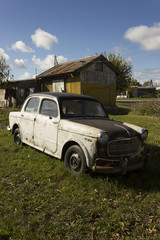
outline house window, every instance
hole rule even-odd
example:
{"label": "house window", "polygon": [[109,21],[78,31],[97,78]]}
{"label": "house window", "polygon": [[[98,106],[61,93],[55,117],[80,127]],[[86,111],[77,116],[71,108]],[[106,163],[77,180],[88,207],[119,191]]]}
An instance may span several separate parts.
{"label": "house window", "polygon": [[103,73],[103,62],[96,62],[95,67],[95,71],[102,71]]}
{"label": "house window", "polygon": [[63,92],[64,90],[64,80],[63,79],[61,80],[56,80],[52,81],[52,91],[55,92]]}

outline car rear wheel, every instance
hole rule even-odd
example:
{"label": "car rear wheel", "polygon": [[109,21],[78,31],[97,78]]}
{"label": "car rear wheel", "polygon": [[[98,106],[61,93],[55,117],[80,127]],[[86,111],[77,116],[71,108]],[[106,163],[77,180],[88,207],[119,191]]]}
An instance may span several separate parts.
{"label": "car rear wheel", "polygon": [[86,167],[86,161],[85,156],[81,148],[77,145],[72,145],[74,146],[69,147],[67,151],[66,152],[64,159],[64,162],[66,169],[73,173],[73,174],[78,175],[82,174],[85,171]]}
{"label": "car rear wheel", "polygon": [[20,145],[21,143],[21,136],[19,128],[16,128],[14,132],[14,143]]}

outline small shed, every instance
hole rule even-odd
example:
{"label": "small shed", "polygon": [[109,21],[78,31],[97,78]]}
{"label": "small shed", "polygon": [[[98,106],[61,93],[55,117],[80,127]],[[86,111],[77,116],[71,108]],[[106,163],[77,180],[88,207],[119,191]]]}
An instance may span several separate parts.
{"label": "small shed", "polygon": [[132,95],[134,97],[154,97],[156,94],[156,88],[154,87],[136,87],[133,92]]}
{"label": "small shed", "polygon": [[102,55],[98,55],[89,57],[77,60],[63,63],[57,65],[42,73],[37,76],[37,82],[41,82],[41,91],[60,92],[64,91],[65,92],[81,94],[89,95],[98,99],[106,106],[114,106],[116,103],[116,76],[118,75],[118,71],[111,62],[110,62]]}
{"label": "small shed", "polygon": [[38,83],[36,79],[27,79],[23,80],[16,80],[8,81],[5,89],[1,89],[1,93],[3,90],[3,100],[0,94],[0,105],[1,107],[1,102],[5,103],[5,106],[14,107],[21,106],[28,95],[34,92],[40,92],[41,90],[41,85],[39,81]]}

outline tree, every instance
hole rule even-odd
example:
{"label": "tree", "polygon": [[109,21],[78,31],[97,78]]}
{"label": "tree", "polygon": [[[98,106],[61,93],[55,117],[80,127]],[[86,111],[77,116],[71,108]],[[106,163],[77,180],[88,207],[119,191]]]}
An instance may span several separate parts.
{"label": "tree", "polygon": [[153,81],[151,80],[144,82],[143,85],[145,87],[153,87]]}
{"label": "tree", "polygon": [[136,79],[132,78],[131,79],[131,86],[134,87],[132,86],[138,87],[142,86]]}
{"label": "tree", "polygon": [[105,52],[103,53],[102,53],[107,59],[109,61],[119,70],[119,75],[117,77],[116,87],[117,89],[117,93],[120,93],[126,91],[129,87],[131,83],[132,75],[132,65],[125,59],[120,56],[120,54],[114,54],[110,53],[107,57],[106,52]]}
{"label": "tree", "polygon": [[131,97],[132,97],[133,93],[137,87],[143,86],[136,80],[137,79],[131,78],[131,85],[127,88],[128,96]]}
{"label": "tree", "polygon": [[10,68],[9,64],[8,64],[6,59],[2,56],[0,56],[0,85],[4,85],[2,84],[4,83],[9,79],[7,79],[9,76],[9,72]]}

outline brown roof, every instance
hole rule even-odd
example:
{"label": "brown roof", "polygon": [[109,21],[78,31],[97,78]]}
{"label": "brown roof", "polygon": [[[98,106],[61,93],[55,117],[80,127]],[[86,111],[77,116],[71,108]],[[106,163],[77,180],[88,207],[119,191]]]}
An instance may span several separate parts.
{"label": "brown roof", "polygon": [[49,76],[65,74],[70,73],[72,73],[79,70],[83,68],[87,65],[96,60],[97,61],[102,61],[104,62],[117,73],[118,73],[117,70],[104,56],[100,55],[96,55],[96,56],[87,57],[85,58],[72,61],[62,63],[55,66],[42,73],[37,76],[37,78],[49,77]]}

